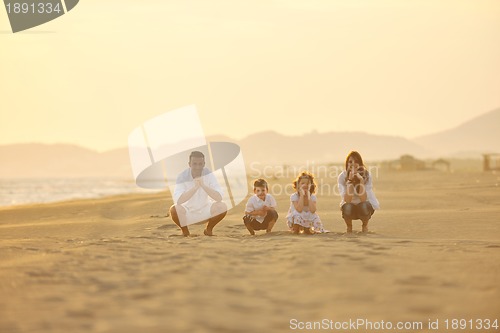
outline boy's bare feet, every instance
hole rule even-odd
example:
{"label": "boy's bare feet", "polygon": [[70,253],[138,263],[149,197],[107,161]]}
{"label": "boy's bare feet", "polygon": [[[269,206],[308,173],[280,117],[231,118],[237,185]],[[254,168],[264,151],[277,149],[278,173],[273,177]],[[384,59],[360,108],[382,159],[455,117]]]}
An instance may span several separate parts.
{"label": "boy's bare feet", "polygon": [[276,222],[276,220],[269,222],[268,228],[266,229],[266,233],[270,233]]}
{"label": "boy's bare feet", "polygon": [[255,232],[251,226],[250,223],[244,222],[245,225],[247,229],[251,235],[255,235]]}

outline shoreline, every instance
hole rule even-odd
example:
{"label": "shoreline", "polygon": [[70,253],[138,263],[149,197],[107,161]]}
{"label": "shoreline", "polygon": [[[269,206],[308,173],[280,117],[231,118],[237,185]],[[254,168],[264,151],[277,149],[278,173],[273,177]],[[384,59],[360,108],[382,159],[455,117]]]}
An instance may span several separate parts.
{"label": "shoreline", "polygon": [[133,180],[127,178],[97,177],[76,177],[56,178],[53,177],[49,178],[6,178],[0,179],[0,207],[15,207],[24,206],[32,204],[45,204],[84,199],[95,199],[117,194],[126,194],[143,193],[148,191],[137,186]]}

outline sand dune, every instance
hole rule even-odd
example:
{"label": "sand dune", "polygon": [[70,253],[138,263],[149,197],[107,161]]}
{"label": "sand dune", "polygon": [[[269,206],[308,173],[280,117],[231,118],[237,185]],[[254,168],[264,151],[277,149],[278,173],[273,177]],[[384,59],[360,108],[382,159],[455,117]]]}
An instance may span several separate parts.
{"label": "sand dune", "polygon": [[[345,235],[338,208],[338,197],[319,196],[318,211],[330,233],[310,236],[288,234],[284,220],[288,204],[287,195],[278,196],[280,220],[271,234],[249,235],[241,222],[242,207],[231,211],[225,220],[215,228],[215,237],[202,236],[203,226],[192,226],[193,237],[184,238],[165,214],[171,200],[167,193],[116,196],[97,200],[88,200],[0,209],[0,332],[291,332],[290,319],[305,322],[326,319],[337,321],[364,319],[375,321],[422,321],[423,329],[404,332],[437,332],[427,329],[428,319],[439,319],[442,332],[445,319],[500,319],[500,270],[500,227],[499,176],[494,174],[421,172],[381,174],[375,182],[377,195],[383,208],[374,215],[369,234]],[[361,328],[353,332],[368,331]]]}

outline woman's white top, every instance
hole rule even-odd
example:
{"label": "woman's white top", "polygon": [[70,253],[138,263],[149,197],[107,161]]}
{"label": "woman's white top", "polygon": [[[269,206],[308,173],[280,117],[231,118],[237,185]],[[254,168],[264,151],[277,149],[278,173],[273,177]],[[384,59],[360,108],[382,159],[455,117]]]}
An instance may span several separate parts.
{"label": "woman's white top", "polygon": [[[368,174],[368,179],[365,184],[365,188],[367,196],[367,199],[370,203],[374,209],[379,209],[380,205],[375,195],[373,190],[372,179],[371,173]],[[345,202],[344,197],[347,191],[347,171],[345,170],[338,176],[338,183],[339,191],[341,198],[340,208]],[[355,193],[351,202],[351,203],[356,204],[360,203],[361,201],[358,195]]]}

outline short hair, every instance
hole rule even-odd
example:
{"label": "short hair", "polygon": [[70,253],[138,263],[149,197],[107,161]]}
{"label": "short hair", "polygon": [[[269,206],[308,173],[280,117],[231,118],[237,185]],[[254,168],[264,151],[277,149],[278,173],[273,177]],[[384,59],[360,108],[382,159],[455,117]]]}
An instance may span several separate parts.
{"label": "short hair", "polygon": [[191,162],[192,157],[201,158],[205,158],[204,154],[202,152],[198,151],[192,151],[190,155],[189,156],[189,162]]}
{"label": "short hair", "polygon": [[264,179],[260,178],[254,181],[254,191],[255,189],[255,188],[260,187],[265,187],[267,191],[268,189],[268,184]]}

